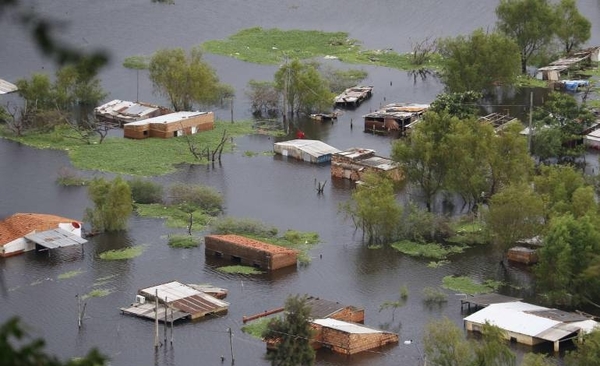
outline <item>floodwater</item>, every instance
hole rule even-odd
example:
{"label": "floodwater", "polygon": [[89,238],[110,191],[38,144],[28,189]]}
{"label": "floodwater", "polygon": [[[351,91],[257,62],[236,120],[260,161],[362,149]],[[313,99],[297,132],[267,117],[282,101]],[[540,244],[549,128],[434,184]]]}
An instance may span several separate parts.
{"label": "floodwater", "polygon": [[[258,219],[283,231],[290,229],[318,232],[323,242],[310,252],[312,260],[309,265],[262,276],[231,275],[217,272],[215,263],[205,260],[203,248],[181,250],[168,248],[166,236],[178,230],[165,227],[163,220],[131,217],[127,232],[95,236],[83,249],[65,248],[49,253],[29,253],[0,261],[0,322],[15,314],[23,318],[33,335],[46,338],[48,351],[63,357],[80,356],[94,346],[110,357],[112,365],[221,365],[221,354],[231,363],[228,328],[232,328],[235,365],[266,365],[264,343],[240,332],[242,317],[280,306],[289,294],[306,294],[365,308],[367,325],[389,329],[400,334],[401,344],[347,358],[324,351],[318,353],[317,365],[416,365],[421,357],[423,328],[430,319],[447,316],[461,326],[460,296],[449,291],[447,304],[431,308],[423,305],[421,292],[424,287],[439,287],[445,275],[467,275],[479,280],[493,279],[507,282],[503,293],[527,297],[531,295],[530,275],[524,268],[498,266],[498,255],[485,248],[475,248],[439,268],[429,268],[426,261],[407,257],[392,251],[366,249],[351,223],[338,213],[338,206],[351,196],[352,185],[345,181],[331,181],[329,166],[318,166],[261,153],[272,151],[273,139],[263,135],[235,138],[235,148],[223,156],[222,163],[211,166],[183,166],[175,173],[153,179],[167,186],[173,182],[200,183],[212,186],[224,195],[226,215]],[[40,13],[66,22],[60,33],[64,40],[84,49],[102,47],[110,51],[111,63],[101,74],[104,88],[111,93],[109,98],[134,99],[136,94],[136,73],[121,66],[124,57],[140,54],[148,55],[160,47],[191,47],[209,39],[225,38],[238,30],[253,26],[348,31],[368,48],[392,48],[403,53],[409,51],[411,43],[429,36],[453,36],[493,25],[496,1],[459,0],[450,2],[437,0],[364,2],[360,1],[207,1],[177,0],[175,5],[160,5],[147,0],[110,0],[101,2],[60,0],[23,3]],[[45,212],[80,219],[89,203],[83,187],[58,187],[55,182],[59,168],[70,165],[67,153],[34,149],[0,139],[0,219],[16,212]],[[153,322],[122,315],[118,308],[132,303],[137,289],[173,280],[189,283],[208,283],[229,289],[230,310],[225,316],[176,325],[173,344],[153,350]],[[444,87],[434,78],[416,79],[402,71],[357,65],[370,72],[366,83],[376,86],[373,98],[333,123],[297,122],[310,139],[319,139],[337,148],[364,147],[375,149],[382,156],[390,155],[391,138],[362,133],[361,116],[387,102],[430,102]],[[54,68],[50,61],[43,58],[7,11],[0,16],[0,77],[11,81]],[[248,102],[244,97],[244,87],[249,79],[270,80],[276,67],[254,65],[219,56],[205,55],[223,81],[236,87],[235,119],[249,118]],[[110,263],[97,258],[100,252],[142,244],[146,249],[139,258]],[[83,328],[77,329],[77,296],[97,289],[112,291],[108,296],[88,299]],[[400,287],[406,285],[409,291],[408,303],[397,311],[393,322],[390,311],[378,311],[381,303],[398,299]],[[153,91],[146,77],[140,73],[140,100],[165,104]],[[579,1],[582,12],[590,19],[600,19],[600,4],[593,0]],[[517,112],[527,106],[527,95],[517,95],[500,101]],[[600,44],[600,26],[594,23],[591,44]],[[314,181],[328,181],[323,195],[317,195]],[[79,275],[61,280],[58,275],[77,270]],[[221,119],[229,119],[229,110],[216,110]],[[401,342],[410,338],[416,341],[410,346]],[[81,172],[92,177],[103,173]]]}

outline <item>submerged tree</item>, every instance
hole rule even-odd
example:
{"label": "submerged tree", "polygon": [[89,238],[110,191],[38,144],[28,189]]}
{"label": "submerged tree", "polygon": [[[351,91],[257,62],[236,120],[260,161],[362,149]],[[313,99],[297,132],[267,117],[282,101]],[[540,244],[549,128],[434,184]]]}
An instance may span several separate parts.
{"label": "submerged tree", "polygon": [[133,201],[130,187],[124,179],[117,177],[110,182],[103,178],[96,178],[91,181],[88,188],[88,193],[95,207],[86,209],[84,220],[90,223],[94,232],[115,231],[124,230],[127,226],[128,219],[132,212],[133,208]]}
{"label": "submerged tree", "polygon": [[568,54],[575,49],[586,42],[591,36],[591,22],[578,11],[576,0],[561,0],[559,4],[556,5],[555,10],[557,22],[556,32],[557,36],[564,48],[565,53]]}
{"label": "submerged tree", "polygon": [[269,322],[267,328],[263,334],[263,338],[277,346],[275,350],[269,353],[267,357],[273,366],[309,366],[314,364],[315,356],[315,352],[310,343],[312,336],[312,332],[310,324],[310,316],[311,308],[307,304],[307,297],[296,295],[288,297],[285,303],[285,312],[283,318],[275,318]]}
{"label": "submerged tree", "polygon": [[202,59],[202,51],[198,48],[193,48],[188,55],[182,48],[158,50],[152,57],[149,66],[149,76],[154,86],[155,91],[168,98],[174,110],[179,111],[191,111],[195,103],[205,106],[217,104],[221,99],[222,93],[226,88],[220,84],[216,72],[207,62]]}
{"label": "submerged tree", "polygon": [[519,48],[513,40],[499,33],[485,33],[482,29],[478,29],[467,37],[461,36],[439,40],[439,52],[445,57],[444,68],[442,78],[448,90],[454,92],[476,91],[477,92],[488,91],[496,85],[512,85],[519,74]]}

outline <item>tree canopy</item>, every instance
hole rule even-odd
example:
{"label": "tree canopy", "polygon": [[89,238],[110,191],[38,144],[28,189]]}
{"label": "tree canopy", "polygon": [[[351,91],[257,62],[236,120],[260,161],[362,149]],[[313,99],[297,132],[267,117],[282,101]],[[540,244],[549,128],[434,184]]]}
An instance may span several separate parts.
{"label": "tree canopy", "polygon": [[445,59],[442,75],[442,79],[449,91],[454,92],[477,91],[477,92],[488,91],[494,86],[500,84],[513,84],[519,74],[519,49],[517,45],[511,38],[499,33],[486,33],[481,29],[477,29],[468,37],[461,36],[443,39],[438,42],[439,51]]}
{"label": "tree canopy", "polygon": [[156,92],[168,98],[173,109],[177,111],[190,111],[195,104],[205,106],[213,105],[220,101],[224,93],[231,94],[231,88],[220,83],[215,71],[202,57],[202,51],[198,48],[193,48],[188,55],[182,48],[162,49],[156,52],[152,57],[149,64],[149,76]]}
{"label": "tree canopy", "polygon": [[133,201],[130,186],[121,177],[117,177],[110,182],[103,178],[94,178],[90,183],[88,189],[88,194],[94,204],[94,208],[86,208],[85,220],[91,224],[93,230],[97,232],[124,230],[127,226],[128,219],[133,210]]}
{"label": "tree canopy", "polygon": [[581,14],[579,13],[576,0],[561,0],[559,4],[556,5],[555,12],[557,21],[556,30],[557,37],[562,44],[564,48],[565,53],[568,54],[574,49],[586,42],[591,36],[591,22]]}

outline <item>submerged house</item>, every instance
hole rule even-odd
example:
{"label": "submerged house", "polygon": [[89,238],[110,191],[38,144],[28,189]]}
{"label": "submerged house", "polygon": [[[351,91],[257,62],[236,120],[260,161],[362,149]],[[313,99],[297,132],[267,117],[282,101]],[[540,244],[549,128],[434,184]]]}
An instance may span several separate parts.
{"label": "submerged house", "polygon": [[349,179],[353,181],[361,181],[363,175],[370,172],[380,174],[386,174],[394,180],[399,182],[403,177],[399,165],[391,159],[382,157],[375,155],[375,150],[360,148],[352,148],[332,155],[331,166],[331,175],[335,177]]}
{"label": "submerged house", "polygon": [[8,94],[14,92],[18,90],[17,86],[5,80],[1,79],[0,80],[0,95],[4,94]]}
{"label": "submerged house", "polygon": [[127,123],[144,120],[173,112],[170,109],[146,103],[127,101],[116,99],[95,108],[94,113],[97,119],[104,122],[116,124],[120,127]]}
{"label": "submerged house", "polygon": [[407,129],[414,125],[429,108],[429,104],[405,103],[392,103],[394,104],[389,104],[374,112],[364,115],[364,132],[383,132],[398,131],[402,134],[405,134]]}
{"label": "submerged house", "polygon": [[251,266],[266,270],[275,270],[286,267],[292,266],[296,266],[297,262],[298,251],[275,245],[238,235],[209,235],[205,237],[205,255],[210,256],[214,256],[228,259],[236,263],[244,265]]}
{"label": "submerged house", "polygon": [[273,148],[275,153],[286,157],[290,157],[312,163],[325,163],[330,162],[333,154],[340,152],[340,150],[318,140],[295,139],[293,140],[274,143]]}
{"label": "submerged house", "polygon": [[54,215],[33,213],[17,213],[5,219],[0,222],[0,257],[5,257],[19,254],[28,251],[37,250],[46,250],[75,245],[81,245],[87,242],[82,236],[82,223],[75,220]]}
{"label": "submerged house", "polygon": [[168,138],[195,134],[201,131],[210,130],[214,128],[214,112],[176,112],[139,121],[124,124],[124,137],[135,139],[143,139],[152,137],[157,138]]}
{"label": "submerged house", "polygon": [[481,117],[477,120],[484,125],[485,123],[489,124],[494,128],[495,132],[498,132],[505,128],[509,123],[514,122],[519,122],[519,120],[515,117],[508,115],[497,113],[491,113],[487,115]]}
{"label": "submerged house", "polygon": [[208,294],[198,288],[175,281],[170,282],[138,290],[135,303],[130,306],[119,309],[124,313],[150,319],[156,319],[163,322],[171,322],[183,319],[197,319],[208,315],[224,313],[228,311],[229,303]]}
{"label": "submerged house", "polygon": [[348,107],[353,108],[357,107],[364,101],[372,96],[373,86],[355,86],[346,90],[334,98],[334,105],[337,107]]}
{"label": "submerged house", "polygon": [[554,351],[559,352],[560,342],[565,341],[582,334],[590,332],[598,326],[597,322],[580,314],[567,312],[517,301],[490,304],[484,308],[464,318],[464,323],[467,330],[481,332],[483,326],[487,323],[497,326],[504,331],[506,339],[523,344],[532,346],[546,342],[553,342]]}

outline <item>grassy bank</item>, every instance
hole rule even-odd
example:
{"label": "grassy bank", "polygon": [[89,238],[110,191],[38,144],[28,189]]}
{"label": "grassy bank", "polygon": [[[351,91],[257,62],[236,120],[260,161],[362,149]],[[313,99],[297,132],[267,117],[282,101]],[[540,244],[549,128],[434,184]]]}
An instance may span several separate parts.
{"label": "grassy bank", "polygon": [[[15,136],[4,130],[0,130],[0,136],[37,148],[66,150],[74,166],[79,169],[100,171],[131,175],[148,176],[164,175],[175,171],[178,164],[207,164],[206,156],[197,161],[190,152],[186,138],[178,138],[162,139],[154,138],[139,140],[126,139],[122,137],[107,137],[102,144],[95,143],[87,144],[75,138],[76,134],[70,128],[60,127],[49,133],[29,133],[23,136]],[[251,134],[253,130],[252,121],[235,122],[235,123],[216,121],[215,129],[189,136],[191,142],[201,149],[208,147],[212,150],[217,146],[225,129],[230,137]],[[232,151],[231,139],[227,141],[224,152]]]}
{"label": "grassy bank", "polygon": [[384,66],[404,70],[418,69],[423,67],[437,69],[440,65],[441,57],[435,54],[427,65],[414,65],[411,61],[411,53],[401,54],[390,49],[380,50],[364,50],[358,40],[350,39],[347,32],[326,32],[311,30],[295,30],[265,29],[257,27],[242,30],[225,40],[211,40],[202,44],[202,48],[208,52],[226,56],[253,63],[277,65],[283,62],[285,58],[305,60],[319,57],[332,56],[346,63]]}

